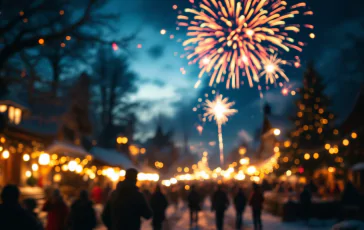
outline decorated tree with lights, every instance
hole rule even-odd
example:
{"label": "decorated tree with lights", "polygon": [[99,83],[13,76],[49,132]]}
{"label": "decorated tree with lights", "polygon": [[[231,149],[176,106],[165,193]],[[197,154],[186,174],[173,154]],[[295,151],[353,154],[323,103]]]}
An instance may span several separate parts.
{"label": "decorated tree with lights", "polygon": [[335,166],[334,156],[337,152],[337,148],[330,146],[330,153],[325,145],[331,142],[339,132],[333,128],[333,124],[334,114],[329,111],[330,100],[324,93],[325,87],[322,78],[314,68],[313,64],[309,64],[304,74],[303,81],[303,85],[298,91],[299,95],[299,99],[295,102],[296,106],[296,110],[292,120],[294,123],[293,128],[288,135],[288,140],[284,142],[284,147],[281,148],[282,155],[281,160],[281,170],[292,170],[292,172],[296,172],[308,175],[312,174],[317,169],[324,166]]}

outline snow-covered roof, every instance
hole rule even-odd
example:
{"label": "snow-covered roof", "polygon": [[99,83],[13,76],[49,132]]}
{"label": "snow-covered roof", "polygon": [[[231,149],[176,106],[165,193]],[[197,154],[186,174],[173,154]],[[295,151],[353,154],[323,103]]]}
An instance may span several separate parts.
{"label": "snow-covered roof", "polygon": [[131,168],[135,168],[140,171],[140,169],[133,164],[133,163],[128,157],[121,153],[113,149],[108,149],[97,147],[93,147],[90,151],[91,155],[95,157],[97,159],[102,161],[111,166],[116,166],[121,167],[125,169]]}
{"label": "snow-covered roof", "polygon": [[20,99],[18,96],[13,93],[9,93],[5,95],[4,94],[1,98],[0,96],[0,104],[3,104],[15,106],[15,107],[20,108],[23,110],[29,110],[29,105],[25,101]]}
{"label": "snow-covered roof", "polygon": [[359,162],[361,163],[358,163],[353,166],[352,165],[352,170],[355,171],[363,171],[364,169],[364,162]]}
{"label": "snow-covered roof", "polygon": [[58,141],[54,141],[50,146],[49,145],[45,151],[51,153],[65,153],[68,155],[78,157],[85,157],[90,154],[83,148],[83,147],[66,142]]}

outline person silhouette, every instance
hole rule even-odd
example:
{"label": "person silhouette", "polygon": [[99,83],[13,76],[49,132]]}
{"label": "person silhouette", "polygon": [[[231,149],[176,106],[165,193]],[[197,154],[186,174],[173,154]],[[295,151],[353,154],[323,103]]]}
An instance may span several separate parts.
{"label": "person silhouette", "polygon": [[253,184],[253,190],[249,203],[252,208],[253,214],[254,229],[257,230],[261,230],[262,228],[261,214],[263,205],[264,199],[263,193],[262,193],[258,184],[254,183]]}
{"label": "person silhouette", "polygon": [[222,185],[218,185],[218,187],[212,197],[212,210],[216,211],[215,212],[216,224],[216,229],[218,230],[222,230],[224,225],[224,216],[225,212],[229,205],[229,200],[227,194],[223,189]]}
{"label": "person silhouette", "polygon": [[117,189],[113,192],[104,209],[102,215],[102,219],[106,227],[110,230],[139,230],[141,226],[141,217],[149,220],[152,216],[152,212],[143,194],[141,193],[136,185],[138,172],[135,168],[131,168],[126,171],[125,180],[117,185]]}
{"label": "person silhouette", "polygon": [[161,191],[161,189],[159,185],[157,185],[155,191],[151,196],[150,203],[153,212],[153,216],[152,225],[154,230],[162,230],[163,221],[165,220],[165,212],[168,206],[168,204],[167,200],[165,196]]}
{"label": "person silhouette", "polygon": [[59,190],[55,189],[53,192],[52,197],[46,201],[44,205],[42,210],[48,213],[47,217],[47,221],[46,230],[61,230],[65,229],[67,224],[66,222],[68,215],[69,210],[63,199]]}
{"label": "person silhouette", "polygon": [[243,214],[246,206],[247,200],[247,199],[242,188],[239,188],[237,193],[234,197],[234,205],[236,212],[236,229],[239,230],[240,230],[243,224]]}
{"label": "person silhouette", "polygon": [[24,229],[31,230],[39,230],[41,229],[36,220],[29,212],[22,208],[19,202],[20,190],[14,185],[6,185],[3,189],[1,196],[2,204],[0,204],[0,226],[2,230]]}
{"label": "person silhouette", "polygon": [[71,230],[91,230],[96,227],[97,222],[96,217],[95,210],[94,210],[92,201],[89,199],[89,195],[87,191],[86,190],[82,190],[79,197],[71,206],[71,208],[69,218],[69,226]]}
{"label": "person silhouette", "polygon": [[30,213],[34,218],[37,222],[38,226],[38,229],[43,229],[43,225],[41,221],[38,217],[37,212],[36,214],[35,210],[37,206],[37,201],[33,198],[28,198],[23,200],[23,205],[24,209]]}
{"label": "person silhouette", "polygon": [[187,198],[188,202],[188,206],[190,210],[190,228],[192,228],[192,226],[195,222],[196,225],[198,225],[198,213],[201,209],[200,205],[201,199],[199,194],[196,190],[196,188],[194,184],[193,186],[192,184],[190,193],[189,193]]}

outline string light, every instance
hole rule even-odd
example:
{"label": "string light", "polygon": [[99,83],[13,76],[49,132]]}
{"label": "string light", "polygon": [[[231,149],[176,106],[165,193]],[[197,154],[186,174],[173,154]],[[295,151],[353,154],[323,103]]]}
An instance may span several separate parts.
{"label": "string light", "polygon": [[348,139],[344,139],[342,143],[343,143],[344,146],[348,146],[349,144],[349,140]]}
{"label": "string light", "polygon": [[357,133],[353,132],[351,134],[352,139],[356,139],[357,137]]}

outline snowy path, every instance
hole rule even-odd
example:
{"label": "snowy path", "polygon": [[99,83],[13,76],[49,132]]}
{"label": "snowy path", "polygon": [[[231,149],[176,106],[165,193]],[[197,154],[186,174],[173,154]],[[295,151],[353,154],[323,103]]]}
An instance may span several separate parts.
{"label": "snowy path", "polygon": [[[185,207],[180,208],[176,213],[173,207],[169,207],[167,211],[167,216],[169,223],[170,228],[167,230],[215,230],[215,214],[210,211],[210,206],[209,202],[206,202],[203,209],[199,214],[199,226],[191,229],[189,227],[189,213],[187,208]],[[334,222],[328,221],[324,222],[320,222],[316,220],[310,220],[310,227],[301,222],[291,223],[282,223],[279,218],[271,215],[267,213],[263,212],[262,218],[263,224],[263,228],[266,230],[311,230],[309,229],[318,230],[330,230]],[[225,215],[224,230],[235,230],[235,212],[231,206],[227,211]],[[244,226],[243,230],[253,230],[252,212],[249,206],[244,213]],[[150,221],[143,221],[142,230],[152,230],[151,226]],[[96,230],[105,230],[107,229],[101,226]]]}

